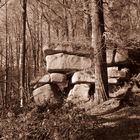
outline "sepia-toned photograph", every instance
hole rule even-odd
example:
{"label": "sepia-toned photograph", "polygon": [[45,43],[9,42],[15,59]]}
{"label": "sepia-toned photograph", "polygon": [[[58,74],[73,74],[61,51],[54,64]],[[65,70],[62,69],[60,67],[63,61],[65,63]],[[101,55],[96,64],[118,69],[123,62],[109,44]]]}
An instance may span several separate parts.
{"label": "sepia-toned photograph", "polygon": [[140,140],[140,0],[0,0],[0,140]]}

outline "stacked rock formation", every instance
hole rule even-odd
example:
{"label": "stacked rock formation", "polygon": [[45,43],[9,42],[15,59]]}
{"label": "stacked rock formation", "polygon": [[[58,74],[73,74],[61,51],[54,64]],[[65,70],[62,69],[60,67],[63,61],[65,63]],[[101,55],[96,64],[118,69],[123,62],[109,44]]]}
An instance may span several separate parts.
{"label": "stacked rock formation", "polygon": [[51,44],[49,45],[44,47],[43,49],[45,57],[46,64],[46,68],[48,73],[38,80],[36,87],[37,87],[33,92],[35,103],[40,106],[43,105],[51,99],[52,99],[53,96],[54,101],[56,97],[54,95],[58,93],[57,92],[55,93],[53,92],[52,85],[54,85],[53,87],[61,93],[61,96],[59,95],[60,97],[65,94],[65,92],[69,92],[69,91],[72,86],[71,84],[70,86],[71,80],[71,75],[75,72],[80,70],[87,69],[92,67],[92,62],[90,58],[90,52],[89,48],[83,48],[80,46],[71,45],[67,44],[62,45],[58,44]]}
{"label": "stacked rock formation", "polygon": [[[94,94],[94,85],[95,81],[94,74],[93,51],[93,48],[92,48],[87,45],[77,45],[73,43],[68,43],[62,44],[58,43],[53,43],[44,47],[43,49],[45,57],[46,64],[47,74],[45,75],[40,79],[39,79],[37,88],[33,91],[34,99],[37,105],[41,106],[47,103],[53,102],[62,104],[61,103],[63,102],[62,96],[67,95],[67,99],[69,102],[69,100],[75,103],[78,101],[83,101],[87,102],[90,98],[90,95]],[[117,84],[121,80],[125,80],[130,77],[128,68],[123,67],[119,70],[119,65],[128,63],[128,55],[127,51],[117,50],[114,55],[114,50],[108,50],[107,53],[108,73],[108,80],[109,84]]]}

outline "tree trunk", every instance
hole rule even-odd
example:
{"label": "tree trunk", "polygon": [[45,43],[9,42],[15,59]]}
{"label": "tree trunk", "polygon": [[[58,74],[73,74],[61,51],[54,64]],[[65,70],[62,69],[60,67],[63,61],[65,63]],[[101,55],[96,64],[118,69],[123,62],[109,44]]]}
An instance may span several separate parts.
{"label": "tree trunk", "polygon": [[90,11],[89,6],[89,0],[83,0],[83,8],[85,12],[84,13],[84,21],[83,26],[86,39],[91,40],[91,34],[92,28],[91,21],[91,17],[89,11]]}
{"label": "tree trunk", "polygon": [[[64,33],[65,32],[64,40],[67,39],[65,40],[69,41],[69,34],[68,21],[67,10],[64,6],[64,31],[65,29]],[[66,5],[67,5],[67,4],[66,0],[63,0],[63,4]]]}
{"label": "tree trunk", "polygon": [[22,38],[23,38],[22,42],[23,41],[21,46],[19,47],[21,47],[20,50],[20,61],[19,65],[20,75],[20,107],[23,107],[24,90],[26,89],[24,89],[25,83],[25,60],[26,46],[26,19],[27,13],[26,15],[27,0],[23,0],[23,33]]}
{"label": "tree trunk", "polygon": [[5,73],[5,85],[4,98],[4,103],[5,101],[4,106],[6,107],[7,106],[7,102],[8,90],[8,79],[9,69],[8,62],[9,64],[8,60],[9,56],[8,55],[8,15],[7,2],[6,5],[6,21],[5,25],[6,29],[6,35],[5,39],[6,43],[5,48],[6,46],[6,58],[5,56],[6,61],[5,64],[6,62]]}
{"label": "tree trunk", "polygon": [[107,71],[106,54],[106,48],[104,43],[104,39],[103,35],[104,31],[104,24],[103,7],[103,1],[101,0],[91,0],[91,7],[92,25],[92,46],[94,49],[94,54],[95,72],[95,104],[98,104],[108,99],[108,82]]}

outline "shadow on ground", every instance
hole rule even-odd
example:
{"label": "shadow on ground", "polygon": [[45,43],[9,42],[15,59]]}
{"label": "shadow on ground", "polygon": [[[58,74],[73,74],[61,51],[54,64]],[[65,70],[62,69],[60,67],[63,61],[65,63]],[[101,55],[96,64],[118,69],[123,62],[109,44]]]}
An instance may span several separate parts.
{"label": "shadow on ground", "polygon": [[94,134],[95,134],[94,137],[95,140],[140,140],[140,107],[125,107],[113,113],[108,114],[104,115],[100,118],[99,118],[101,123],[101,127],[95,129]]}

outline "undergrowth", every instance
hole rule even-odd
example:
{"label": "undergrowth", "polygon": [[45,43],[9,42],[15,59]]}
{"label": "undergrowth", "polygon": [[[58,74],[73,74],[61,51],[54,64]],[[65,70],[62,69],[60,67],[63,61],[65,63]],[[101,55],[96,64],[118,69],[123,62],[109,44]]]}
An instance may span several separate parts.
{"label": "undergrowth", "polygon": [[72,105],[66,105],[61,108],[62,109],[56,110],[52,110],[41,108],[34,107],[31,111],[30,109],[22,112],[24,112],[25,113],[20,113],[17,115],[13,114],[15,113],[8,112],[5,117],[1,119],[0,126],[0,139],[3,140],[31,140],[29,139],[36,140],[74,140],[83,139],[90,140],[94,138],[94,131],[95,127],[99,126],[99,122],[97,120],[95,116],[90,116],[86,115],[85,111],[82,109],[73,108]]}

